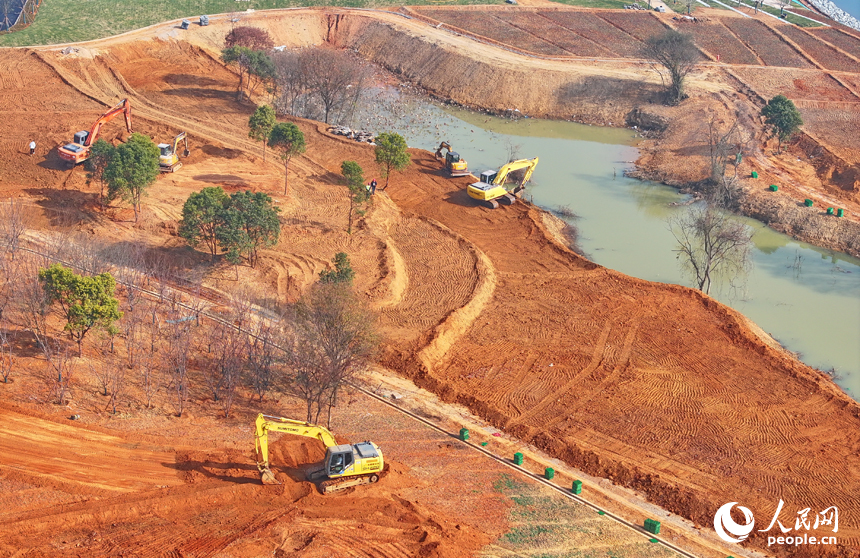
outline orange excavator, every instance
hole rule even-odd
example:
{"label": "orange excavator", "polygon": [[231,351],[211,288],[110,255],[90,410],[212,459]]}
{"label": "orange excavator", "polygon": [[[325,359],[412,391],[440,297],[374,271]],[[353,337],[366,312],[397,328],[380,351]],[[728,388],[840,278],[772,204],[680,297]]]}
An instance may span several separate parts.
{"label": "orange excavator", "polygon": [[80,131],[74,134],[73,142],[58,148],[59,157],[67,162],[71,167],[88,159],[91,145],[97,140],[102,127],[120,113],[124,113],[126,126],[128,133],[132,133],[131,108],[128,98],[123,100],[96,120],[89,131]]}

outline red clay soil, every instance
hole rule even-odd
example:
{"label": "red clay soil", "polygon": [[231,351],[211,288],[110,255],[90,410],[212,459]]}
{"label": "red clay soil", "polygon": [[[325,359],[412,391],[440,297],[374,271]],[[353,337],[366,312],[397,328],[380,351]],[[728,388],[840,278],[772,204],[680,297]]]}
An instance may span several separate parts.
{"label": "red clay soil", "polygon": [[[288,300],[310,283],[340,247],[356,248],[357,287],[380,311],[386,340],[383,363],[451,401],[460,401],[494,424],[588,472],[645,492],[655,503],[707,527],[721,504],[736,501],[754,511],[758,525],[771,517],[779,499],[785,500],[783,524],[803,508],[839,507],[839,547],[815,553],[793,548],[766,551],[798,556],[857,556],[860,546],[860,407],[825,376],[799,362],[737,313],[694,290],[638,280],[598,266],[570,252],[551,232],[554,223],[538,210],[523,203],[493,211],[477,207],[464,192],[469,179],[446,179],[430,153],[412,151],[413,165],[381,195],[353,238],[342,233],[347,196],[337,180],[342,160],[351,160],[373,169],[373,149],[325,134],[321,125],[300,121],[310,149],[293,164],[296,190],[283,197],[280,169],[259,162],[259,146],[247,139],[247,118],[253,107],[238,104],[230,93],[237,79],[202,48],[171,40],[155,41],[128,39],[128,45],[115,40],[73,58],[47,51],[0,51],[0,65],[17,67],[28,92],[0,123],[0,138],[16,138],[0,187],[5,195],[30,195],[39,203],[86,211],[92,221],[80,226],[104,238],[138,234],[165,246],[182,245],[172,234],[184,195],[225,175],[236,176],[273,195],[285,209],[284,242],[265,257],[267,264],[247,277]],[[73,442],[75,469],[91,469],[104,454],[114,454],[117,485],[141,483],[122,455],[123,444],[139,441],[146,451],[137,457],[154,476],[144,482],[167,487],[120,496],[120,504],[85,501],[85,495],[106,490],[84,479],[62,480],[83,487],[59,508],[16,511],[13,535],[29,542],[64,521],[83,538],[95,520],[107,526],[149,517],[126,542],[153,549],[162,543],[148,532],[175,516],[190,541],[201,525],[213,525],[195,544],[209,549],[232,537],[259,530],[298,508],[311,515],[321,499],[288,482],[274,500],[262,499],[250,464],[235,468],[238,456],[194,449],[179,459],[177,469],[158,470],[160,442],[116,433],[90,456],[87,441]],[[42,146],[56,146],[121,96],[131,97],[140,130],[161,138],[184,128],[201,148],[184,174],[162,179],[145,206],[146,224],[133,228],[87,209],[94,192],[79,173],[60,172],[53,152],[31,159],[18,148],[32,137]],[[349,30],[368,49],[370,31],[391,32],[396,16],[387,16],[362,31],[354,19]],[[336,518],[363,522],[362,507],[346,496]],[[425,539],[416,531],[398,527],[397,533],[418,554]],[[466,534],[445,551],[467,554],[479,538]],[[47,461],[59,440],[46,440],[45,451],[29,462]],[[763,549],[766,534],[756,532],[747,544]],[[209,484],[212,477],[239,479],[229,484]],[[732,102],[729,93],[713,92],[720,102]],[[375,510],[394,504],[387,502],[368,502]],[[505,58],[484,44],[477,49]],[[430,515],[410,509],[422,521]]]}

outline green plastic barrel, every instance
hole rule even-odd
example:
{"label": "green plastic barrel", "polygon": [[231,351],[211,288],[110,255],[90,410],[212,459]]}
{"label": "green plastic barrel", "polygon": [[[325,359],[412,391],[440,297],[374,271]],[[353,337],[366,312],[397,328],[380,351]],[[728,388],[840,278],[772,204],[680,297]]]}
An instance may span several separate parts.
{"label": "green plastic barrel", "polygon": [[644,523],[644,527],[646,531],[655,535],[660,533],[660,522],[655,520],[649,519],[645,519]]}
{"label": "green plastic barrel", "polygon": [[469,439],[469,433],[468,429],[464,428],[461,428],[460,431],[459,436],[461,440],[465,441]]}
{"label": "green plastic barrel", "polygon": [[828,215],[833,215],[834,213],[834,208],[832,207],[828,207],[826,211]]}
{"label": "green plastic barrel", "polygon": [[837,217],[843,217],[844,215],[844,209],[841,208],[837,210]]}
{"label": "green plastic barrel", "polygon": [[806,207],[812,207],[814,202],[810,199],[805,199],[804,203]]}
{"label": "green plastic barrel", "polygon": [[554,478],[555,472],[553,468],[546,468],[545,471],[545,479],[550,480]]}
{"label": "green plastic barrel", "polygon": [[758,177],[758,173],[756,171],[752,171],[751,176],[752,178],[757,179]]}
{"label": "green plastic barrel", "polygon": [[776,192],[777,190],[778,192],[778,186],[776,185],[770,185],[770,191]]}
{"label": "green plastic barrel", "polygon": [[572,484],[572,489],[571,489],[574,494],[581,494],[582,490],[582,481],[578,480],[574,480]]}
{"label": "green plastic barrel", "polygon": [[522,465],[523,463],[523,454],[519,452],[518,452],[514,454],[514,463],[517,465]]}

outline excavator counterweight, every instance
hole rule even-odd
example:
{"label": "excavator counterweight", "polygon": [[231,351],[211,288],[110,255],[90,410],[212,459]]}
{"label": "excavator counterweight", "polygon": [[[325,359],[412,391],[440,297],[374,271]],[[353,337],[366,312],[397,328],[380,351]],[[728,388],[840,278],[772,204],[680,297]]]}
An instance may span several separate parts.
{"label": "excavator counterweight", "polygon": [[131,105],[127,98],[122,101],[98,118],[89,131],[80,131],[74,134],[73,142],[65,145],[58,148],[59,157],[65,161],[71,166],[75,165],[88,159],[91,147],[98,138],[102,127],[120,113],[124,114],[127,132],[132,134]]}

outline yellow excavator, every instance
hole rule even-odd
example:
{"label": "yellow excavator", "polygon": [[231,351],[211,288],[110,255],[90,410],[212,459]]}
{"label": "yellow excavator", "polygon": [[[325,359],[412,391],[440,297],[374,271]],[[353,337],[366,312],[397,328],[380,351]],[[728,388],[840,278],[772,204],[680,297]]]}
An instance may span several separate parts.
{"label": "yellow excavator", "polygon": [[448,150],[447,151],[444,156],[444,165],[451,177],[466,176],[470,174],[466,161],[460,158],[460,154],[452,151],[451,145],[447,142],[443,141],[440,144],[435,153],[436,160],[443,161],[442,149]]}
{"label": "yellow excavator", "polygon": [[182,167],[182,163],[179,161],[178,150],[180,142],[184,142],[184,150],[181,156],[186,157],[191,153],[188,148],[187,133],[183,131],[176,136],[171,144],[162,143],[157,145],[160,151],[159,163],[161,172],[175,172]]}
{"label": "yellow excavator", "polygon": [[346,444],[338,445],[332,433],[324,427],[300,421],[258,414],[255,425],[255,444],[258,468],[263,484],[279,484],[270,468],[268,456],[268,431],[279,432],[318,439],[325,446],[326,452],[323,468],[309,473],[306,478],[313,482],[319,482],[320,492],[327,494],[355,486],[377,482],[384,467],[383,455],[379,447],[372,442],[366,441],[352,445]]}
{"label": "yellow excavator", "polygon": [[[489,208],[493,209],[498,208],[499,202],[509,205],[514,203],[531,177],[538,163],[538,157],[531,159],[523,159],[511,162],[503,166],[497,171],[489,170],[480,174],[480,182],[469,185],[467,191],[469,196],[480,201]],[[526,168],[524,176],[517,186],[509,191],[504,187],[509,173]]]}

